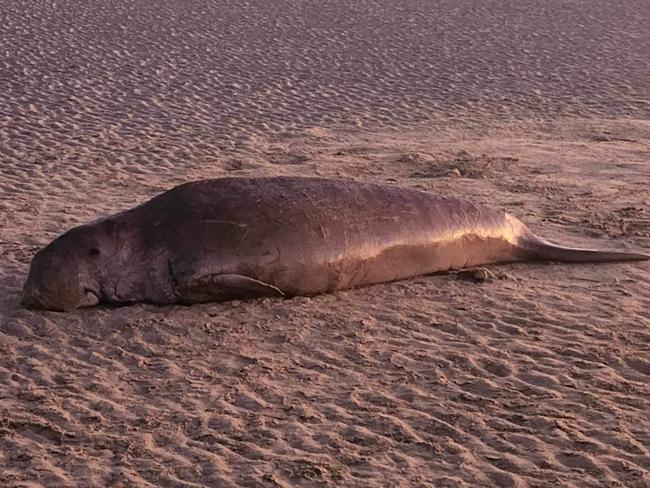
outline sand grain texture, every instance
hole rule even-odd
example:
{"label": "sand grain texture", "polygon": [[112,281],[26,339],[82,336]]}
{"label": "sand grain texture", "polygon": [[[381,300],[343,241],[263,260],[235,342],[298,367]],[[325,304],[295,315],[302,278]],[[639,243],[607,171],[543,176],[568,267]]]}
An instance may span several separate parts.
{"label": "sand grain texture", "polygon": [[644,487],[650,485],[650,269],[648,263],[593,265],[521,264],[491,268],[483,284],[460,279],[453,273],[313,297],[161,308],[147,305],[82,310],[72,315],[20,309],[20,291],[33,253],[69,227],[130,207],[183,181],[227,175],[301,174],[351,178],[413,187],[505,208],[551,241],[647,251],[650,246],[649,6],[647,2],[516,2],[386,1],[269,2],[262,1],[30,1],[0,3],[0,486],[249,487],[493,487]]}

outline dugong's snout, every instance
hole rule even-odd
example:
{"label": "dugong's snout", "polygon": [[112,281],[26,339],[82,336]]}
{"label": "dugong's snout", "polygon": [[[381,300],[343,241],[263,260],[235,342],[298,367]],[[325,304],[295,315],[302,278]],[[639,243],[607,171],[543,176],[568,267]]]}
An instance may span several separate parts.
{"label": "dugong's snout", "polygon": [[23,287],[22,293],[21,304],[24,308],[33,309],[41,309],[62,311],[62,307],[56,305],[57,301],[54,296],[54,294],[47,293],[36,285],[30,276]]}
{"label": "dugong's snout", "polygon": [[30,309],[39,308],[39,302],[37,298],[38,297],[36,289],[29,282],[24,285],[22,292],[22,295],[20,303],[22,307]]}
{"label": "dugong's snout", "polygon": [[81,263],[67,255],[62,258],[47,248],[37,254],[32,261],[27,279],[23,287],[21,305],[26,308],[59,311],[72,311],[81,307],[92,306],[98,304],[100,300],[100,293],[98,284],[91,280],[87,269],[83,273]]}
{"label": "dugong's snout", "polygon": [[83,290],[77,285],[69,282],[62,286],[57,286],[53,288],[49,288],[32,280],[30,276],[24,286],[21,301],[22,306],[29,309],[38,309],[68,312],[80,307],[93,305],[99,302],[97,295],[90,290]]}

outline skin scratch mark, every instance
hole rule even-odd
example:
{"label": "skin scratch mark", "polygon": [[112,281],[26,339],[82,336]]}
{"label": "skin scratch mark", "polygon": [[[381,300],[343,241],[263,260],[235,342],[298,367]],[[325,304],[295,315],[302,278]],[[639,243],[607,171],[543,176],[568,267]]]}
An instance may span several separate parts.
{"label": "skin scratch mark", "polygon": [[206,222],[218,224],[222,224],[235,226],[241,228],[246,228],[248,224],[238,222],[222,220],[210,219],[203,219],[204,222]]}

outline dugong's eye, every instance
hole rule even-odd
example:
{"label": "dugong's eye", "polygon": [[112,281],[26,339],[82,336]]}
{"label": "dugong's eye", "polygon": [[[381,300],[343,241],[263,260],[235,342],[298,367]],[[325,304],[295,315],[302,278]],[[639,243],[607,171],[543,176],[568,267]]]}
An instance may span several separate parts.
{"label": "dugong's eye", "polygon": [[91,257],[95,257],[99,256],[100,252],[97,248],[93,248],[89,249],[89,254]]}

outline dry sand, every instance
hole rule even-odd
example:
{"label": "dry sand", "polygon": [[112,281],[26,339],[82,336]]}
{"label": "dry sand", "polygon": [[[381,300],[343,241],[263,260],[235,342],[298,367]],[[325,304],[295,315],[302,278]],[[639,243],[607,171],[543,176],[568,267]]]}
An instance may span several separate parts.
{"label": "dry sand", "polygon": [[650,4],[646,1],[359,1],[43,1],[0,2],[0,486],[339,487],[527,486],[650,487],[650,264],[591,265],[527,264],[494,267],[489,281],[477,285],[445,274],[316,297],[157,308],[149,305],[88,309],[72,314],[26,311],[17,305],[30,258],[38,248],[71,226],[123,209],[184,181],[222,175],[315,174],[384,182],[464,197],[507,209],[546,237],[569,243],[646,250],[650,247],[650,33]]}

